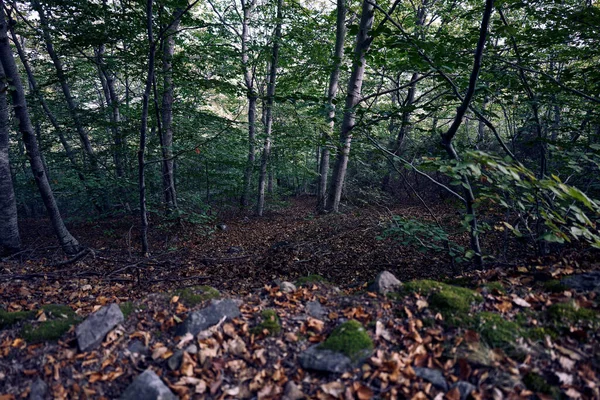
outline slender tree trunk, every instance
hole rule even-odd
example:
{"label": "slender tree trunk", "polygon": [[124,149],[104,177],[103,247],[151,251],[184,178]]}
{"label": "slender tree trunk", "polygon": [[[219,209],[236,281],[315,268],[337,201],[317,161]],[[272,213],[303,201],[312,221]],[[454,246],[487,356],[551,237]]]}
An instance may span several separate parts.
{"label": "slender tree trunk", "polygon": [[10,89],[15,116],[18,122],[19,131],[22,135],[33,174],[37,185],[62,249],[69,255],[77,253],[80,249],[79,243],[70,233],[65,226],[61,216],[44,168],[34,130],[28,112],[25,94],[9,42],[7,32],[7,25],[4,10],[4,1],[0,0],[0,60],[7,78],[11,83]]}
{"label": "slender tree trunk", "polygon": [[272,57],[270,65],[269,81],[267,87],[267,100],[265,106],[265,140],[263,148],[259,178],[258,193],[258,198],[256,212],[257,216],[262,216],[264,211],[265,197],[265,189],[267,178],[267,165],[271,150],[272,141],[271,137],[273,121],[273,107],[275,91],[278,59],[281,36],[282,16],[282,6],[283,0],[278,0],[277,5],[277,22],[275,31],[273,37],[273,44]]}
{"label": "slender tree trunk", "polygon": [[323,132],[321,153],[319,167],[319,179],[317,193],[317,210],[321,213],[325,211],[327,195],[327,184],[329,171],[330,155],[329,141],[331,133],[333,132],[335,124],[335,107],[334,100],[337,94],[339,82],[340,68],[344,55],[344,44],[346,32],[345,21],[347,8],[346,10],[345,0],[337,0],[336,35],[335,47],[333,57],[334,63],[334,67],[330,75],[327,97],[328,114],[327,119],[328,125],[328,131]]}
{"label": "slender tree trunk", "polygon": [[5,74],[1,64],[0,65],[0,84],[3,86],[0,89],[0,254],[10,254],[18,251],[21,245],[18,226],[16,201],[14,191],[10,166],[9,155],[9,135],[10,127],[8,107],[6,96],[7,87],[4,82],[7,82]]}
{"label": "slender tree trunk", "polygon": [[[485,122],[480,119],[478,123],[478,130],[477,139],[476,144],[477,142],[477,148],[485,139]],[[489,97],[487,94],[484,99],[484,101],[481,110],[483,114],[489,106]]]}
{"label": "slender tree trunk", "polygon": [[[462,102],[458,108],[456,116],[447,132],[441,135],[442,141],[442,145],[452,159],[459,160],[459,157],[453,145],[453,140],[461,124],[467,110],[474,95],[483,57],[490,19],[494,5],[494,0],[486,0],[486,5],[480,29],[480,33],[474,58],[473,67],[470,76],[469,85]],[[478,265],[482,264],[482,258],[476,214],[474,208],[475,197],[468,178],[465,174],[463,181],[466,212],[469,217],[471,243],[471,247],[475,254],[475,260]]]}
{"label": "slender tree trunk", "polygon": [[153,6],[153,0],[147,0],[146,10],[147,24],[147,31],[149,47],[148,64],[147,74],[143,96],[140,135],[138,154],[138,181],[140,212],[140,227],[142,254],[145,256],[149,256],[149,248],[147,235],[148,227],[146,200],[145,169],[145,155],[147,135],[148,120],[149,100],[151,92],[154,75],[156,45],[154,41],[152,28],[153,22],[152,10]]}
{"label": "slender tree trunk", "polygon": [[249,64],[249,52],[248,48],[249,34],[249,24],[252,11],[256,3],[256,0],[251,0],[247,3],[242,0],[243,14],[241,39],[242,55],[242,64],[244,72],[244,82],[247,90],[248,108],[248,153],[246,167],[244,173],[243,191],[240,201],[241,207],[247,207],[249,202],[255,159],[255,144],[256,134],[255,130],[256,122],[256,105],[258,97],[254,87],[254,75]]}
{"label": "slender tree trunk", "polygon": [[368,34],[373,25],[374,13],[374,7],[370,1],[364,0],[362,6],[362,13],[355,48],[354,60],[352,71],[348,84],[347,94],[345,104],[344,115],[339,138],[340,142],[337,152],[335,165],[332,176],[326,208],[328,212],[338,212],[340,202],[346,173],[352,138],[352,130],[355,124],[355,107],[360,100],[363,80],[366,67],[365,55],[370,46],[372,39]]}
{"label": "slender tree trunk", "polygon": [[172,127],[173,111],[173,100],[174,92],[172,62],[175,47],[174,36],[178,28],[182,11],[178,9],[175,13],[175,19],[166,33],[163,48],[163,89],[161,115],[162,125],[162,138],[161,142],[163,162],[162,163],[162,178],[164,199],[166,208],[168,212],[177,208],[177,200],[174,175],[173,144],[173,131]]}

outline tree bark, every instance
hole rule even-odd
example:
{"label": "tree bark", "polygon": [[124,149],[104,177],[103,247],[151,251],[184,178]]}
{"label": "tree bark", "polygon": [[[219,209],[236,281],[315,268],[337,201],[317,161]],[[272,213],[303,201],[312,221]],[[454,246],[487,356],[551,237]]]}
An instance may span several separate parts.
{"label": "tree bark", "polygon": [[98,166],[95,154],[87,133],[84,128],[79,115],[79,111],[69,85],[67,81],[62,63],[55,50],[50,34],[48,20],[44,10],[38,0],[32,0],[33,7],[39,16],[44,42],[48,53],[54,65],[57,77],[67,104],[68,111],[74,124],[84,150],[89,160],[91,168],[93,172],[98,172]]}
{"label": "tree bark", "polygon": [[252,184],[252,178],[255,160],[255,144],[256,134],[255,130],[256,124],[256,107],[258,96],[254,87],[254,75],[251,67],[249,64],[249,52],[248,48],[249,34],[249,26],[252,10],[256,4],[256,0],[251,0],[246,4],[246,0],[242,0],[243,14],[241,40],[241,49],[242,63],[244,75],[244,83],[246,87],[248,103],[248,151],[246,167],[244,173],[243,191],[240,200],[240,204],[243,208],[248,206]]}
{"label": "tree bark", "polygon": [[258,198],[256,212],[257,216],[262,216],[264,211],[265,197],[265,189],[267,178],[267,165],[271,150],[272,141],[273,109],[276,81],[278,58],[281,38],[282,16],[282,0],[278,0],[277,5],[277,12],[276,17],[277,21],[275,31],[273,37],[273,42],[272,57],[270,63],[269,81],[267,87],[267,98],[265,106],[265,139],[261,159],[261,164],[259,177],[258,194]]}
{"label": "tree bark", "polygon": [[53,227],[63,251],[69,255],[76,254],[80,249],[79,243],[68,231],[61,216],[44,168],[34,130],[28,112],[25,94],[9,42],[7,31],[7,23],[4,11],[4,1],[0,0],[0,61],[6,75],[7,79],[11,81],[11,94],[15,116],[18,122],[19,130],[23,138],[33,175],[50,218]]}
{"label": "tree bark", "polygon": [[327,97],[328,116],[327,114],[328,131],[323,132],[321,153],[319,167],[319,178],[317,194],[317,209],[319,213],[325,212],[327,195],[327,184],[329,171],[330,155],[329,140],[335,125],[335,107],[334,100],[337,94],[339,82],[340,68],[344,55],[344,44],[346,32],[345,21],[347,8],[346,10],[345,0],[337,0],[336,33],[336,39],[333,57],[334,62],[334,66],[330,76]]}
{"label": "tree bark", "polygon": [[7,80],[1,64],[0,65],[0,80],[2,87],[0,90],[0,254],[10,254],[18,251],[21,245],[18,227],[17,210],[9,158],[9,134],[10,126],[8,108],[6,96],[7,88],[5,84]]}
{"label": "tree bark", "polygon": [[175,11],[174,21],[166,32],[163,47],[163,88],[161,114],[162,128],[162,134],[161,147],[163,160],[162,163],[162,179],[164,200],[167,212],[177,208],[177,200],[174,175],[173,144],[173,128],[172,130],[174,86],[173,82],[172,61],[175,47],[174,36],[178,28],[182,11],[179,9]]}
{"label": "tree bark", "polygon": [[372,39],[368,34],[373,25],[374,13],[374,7],[369,0],[364,0],[362,6],[362,13],[355,48],[354,60],[352,71],[348,84],[343,120],[340,132],[339,145],[337,152],[335,165],[332,176],[326,207],[326,211],[331,212],[338,212],[340,202],[346,173],[352,138],[352,130],[355,125],[355,107],[360,100],[363,80],[366,67],[365,55],[370,46]]}

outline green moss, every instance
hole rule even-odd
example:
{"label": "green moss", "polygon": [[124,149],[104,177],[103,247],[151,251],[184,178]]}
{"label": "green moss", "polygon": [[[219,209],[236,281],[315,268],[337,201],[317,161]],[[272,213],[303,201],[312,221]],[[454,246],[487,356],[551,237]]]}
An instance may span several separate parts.
{"label": "green moss", "polygon": [[596,312],[592,310],[578,307],[573,301],[563,303],[556,303],[547,308],[547,314],[548,318],[556,323],[568,324],[580,322],[594,322],[597,316]]}
{"label": "green moss", "polygon": [[261,315],[262,319],[262,322],[252,329],[252,333],[259,334],[268,331],[268,334],[272,336],[280,334],[281,328],[280,320],[275,310],[267,309],[262,311]]}
{"label": "green moss", "polygon": [[560,389],[557,387],[549,384],[547,379],[540,375],[534,372],[530,372],[523,377],[523,382],[528,389],[534,392],[539,393],[543,393],[551,396],[556,399],[560,399]]}
{"label": "green moss", "polygon": [[127,319],[135,310],[135,305],[131,302],[125,302],[118,305],[125,319]]}
{"label": "green moss", "polygon": [[210,286],[194,286],[196,287],[185,288],[174,293],[179,296],[183,303],[190,307],[199,304],[204,301],[212,299],[216,299],[220,297],[220,292],[216,289]]}
{"label": "green moss", "polygon": [[442,288],[450,285],[442,283],[437,281],[430,280],[424,279],[426,280],[417,280],[406,283],[401,290],[406,293],[418,293],[424,295],[428,295],[432,292],[437,290],[441,290]]}
{"label": "green moss", "polygon": [[492,347],[509,348],[513,347],[515,340],[519,337],[523,336],[523,330],[518,323],[505,319],[502,315],[491,312],[481,312],[476,315],[476,328],[480,333],[481,337]]}
{"label": "green moss", "polygon": [[328,283],[328,282],[325,278],[320,275],[316,274],[312,274],[310,275],[301,277],[296,281],[296,285],[299,286],[307,285],[317,283]]}
{"label": "green moss", "polygon": [[504,287],[501,282],[495,281],[493,282],[488,282],[483,285],[483,287],[487,288],[490,292],[495,290],[496,291],[505,295],[506,291]]}
{"label": "green moss", "polygon": [[458,286],[467,287],[472,285],[472,279],[468,277],[457,277],[459,278],[454,278],[446,279],[444,282],[448,284]]}
{"label": "green moss", "polygon": [[334,329],[327,339],[321,345],[322,348],[342,353],[355,362],[370,353],[374,347],[373,342],[362,325],[357,321],[351,320],[343,323]]}
{"label": "green moss", "polygon": [[526,336],[531,339],[537,341],[543,341],[547,335],[552,339],[557,339],[560,335],[554,329],[547,327],[536,327],[526,330]]}
{"label": "green moss", "polygon": [[27,320],[31,319],[35,317],[35,312],[31,311],[26,311],[8,312],[0,309],[0,329],[8,328],[17,323],[21,321]]}
{"label": "green moss", "polygon": [[70,307],[65,305],[61,305],[49,304],[50,305],[45,305],[41,307],[45,313],[48,318],[74,318],[76,315],[74,311]]}
{"label": "green moss", "polygon": [[47,320],[42,322],[28,323],[22,327],[21,334],[26,341],[32,343],[44,341],[48,340],[52,341],[60,339],[71,327],[81,320],[71,308],[65,305],[55,305],[51,304],[40,307],[44,310]]}
{"label": "green moss", "polygon": [[546,292],[555,293],[559,293],[563,292],[568,289],[568,287],[564,285],[558,280],[550,280],[545,282],[544,282],[542,286]]}

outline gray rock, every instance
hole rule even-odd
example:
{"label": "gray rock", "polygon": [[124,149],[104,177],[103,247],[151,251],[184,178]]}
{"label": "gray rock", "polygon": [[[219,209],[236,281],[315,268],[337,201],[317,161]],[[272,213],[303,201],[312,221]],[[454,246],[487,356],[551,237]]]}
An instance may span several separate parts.
{"label": "gray rock", "polygon": [[416,376],[421,378],[433,384],[437,388],[444,391],[448,391],[448,385],[446,380],[440,370],[427,368],[418,367],[414,367],[414,369]]}
{"label": "gray rock", "polygon": [[177,398],[158,376],[152,370],[148,369],[141,374],[137,376],[121,396],[120,400],[177,400]]}
{"label": "gray rock", "polygon": [[296,291],[297,289],[297,287],[292,283],[287,281],[283,281],[279,286],[281,291],[285,293],[291,293]]}
{"label": "gray rock", "polygon": [[46,396],[48,387],[47,385],[42,379],[38,378],[31,384],[29,398],[31,400],[44,400]]}
{"label": "gray rock", "polygon": [[225,299],[223,300],[213,300],[209,306],[201,310],[190,313],[190,314],[184,322],[178,326],[175,332],[177,336],[182,336],[188,333],[190,333],[195,336],[200,332],[216,324],[224,317],[228,319],[232,319],[240,316],[240,311],[236,301],[229,299]]}
{"label": "gray rock", "polygon": [[135,339],[129,343],[128,348],[129,351],[134,354],[147,355],[149,354],[149,350],[140,340],[136,339]]}
{"label": "gray rock", "polygon": [[379,293],[383,295],[394,291],[399,288],[402,284],[393,274],[388,271],[383,271],[377,275],[373,284],[369,286],[369,290]]}
{"label": "gray rock", "polygon": [[101,308],[98,311],[92,314],[82,323],[76,327],[76,333],[79,349],[84,352],[91,350],[100,344],[108,333],[118,325],[124,321],[124,317],[118,305],[116,304],[112,304]]}
{"label": "gray rock", "polygon": [[352,368],[352,362],[348,357],[340,353],[324,349],[319,349],[319,345],[314,345],[309,348],[300,354],[298,358],[303,369],[310,370],[321,371],[335,373],[342,373]]}
{"label": "gray rock", "polygon": [[327,314],[327,312],[323,306],[317,301],[308,301],[305,306],[307,314],[315,318],[319,319],[323,319]]}
{"label": "gray rock", "polygon": [[600,294],[600,271],[593,271],[587,273],[572,275],[561,280],[561,284],[566,286],[575,290],[586,292],[595,292]]}
{"label": "gray rock", "polygon": [[168,359],[167,364],[168,368],[172,371],[178,370],[181,365],[183,358],[183,350],[179,349],[174,352],[174,354]]}
{"label": "gray rock", "polygon": [[185,352],[187,352],[189,354],[194,355],[198,353],[198,348],[196,344],[190,344],[190,345],[186,347]]}
{"label": "gray rock", "polygon": [[288,381],[288,382],[285,387],[284,392],[282,399],[283,400],[297,400],[304,399],[306,396],[302,391],[300,387],[292,381]]}
{"label": "gray rock", "polygon": [[241,253],[243,252],[243,248],[239,246],[232,246],[228,248],[227,253],[230,254],[234,254]]}
{"label": "gray rock", "polygon": [[460,394],[460,396],[461,400],[465,400],[469,397],[472,392],[476,390],[476,387],[472,384],[468,382],[464,381],[459,381],[452,385],[451,389],[458,387]]}

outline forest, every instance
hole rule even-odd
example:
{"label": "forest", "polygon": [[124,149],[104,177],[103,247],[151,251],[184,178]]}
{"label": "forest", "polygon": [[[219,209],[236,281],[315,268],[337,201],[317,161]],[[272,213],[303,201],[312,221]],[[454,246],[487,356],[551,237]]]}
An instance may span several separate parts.
{"label": "forest", "polygon": [[600,2],[587,0],[0,0],[0,400],[57,398],[188,399],[196,398],[441,399],[600,399],[600,38]]}

